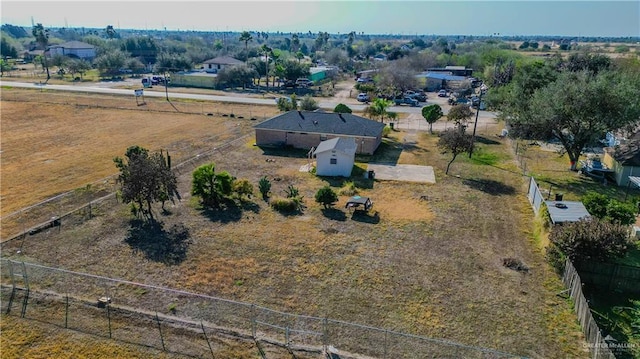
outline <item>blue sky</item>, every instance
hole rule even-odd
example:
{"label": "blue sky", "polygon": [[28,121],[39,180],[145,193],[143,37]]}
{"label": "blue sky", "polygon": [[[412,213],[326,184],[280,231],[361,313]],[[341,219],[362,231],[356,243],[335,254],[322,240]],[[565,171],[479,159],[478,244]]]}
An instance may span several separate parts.
{"label": "blue sky", "polygon": [[611,36],[640,36],[640,1],[482,1],[476,0],[458,1],[454,0],[372,1],[351,0],[347,1],[263,1],[259,0],[213,1],[106,1],[86,0],[63,1],[1,0],[0,5],[1,24],[31,26],[31,19],[48,27],[86,27],[105,28],[108,24],[118,28],[223,31],[316,32],[345,33],[353,31],[371,34],[388,34],[485,35],[498,34],[506,36],[524,35]]}

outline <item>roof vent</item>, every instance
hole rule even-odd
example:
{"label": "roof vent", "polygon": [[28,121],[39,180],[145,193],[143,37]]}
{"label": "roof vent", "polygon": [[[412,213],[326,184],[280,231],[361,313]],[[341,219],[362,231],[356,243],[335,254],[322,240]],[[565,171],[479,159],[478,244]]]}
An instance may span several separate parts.
{"label": "roof vent", "polygon": [[317,125],[318,123],[318,121],[314,121],[316,120],[313,121],[314,125]]}
{"label": "roof vent", "polygon": [[342,113],[339,113],[339,118],[344,122],[346,122],[345,118],[343,117]]}
{"label": "roof vent", "polygon": [[299,116],[303,119],[305,119],[301,111],[298,111]]}

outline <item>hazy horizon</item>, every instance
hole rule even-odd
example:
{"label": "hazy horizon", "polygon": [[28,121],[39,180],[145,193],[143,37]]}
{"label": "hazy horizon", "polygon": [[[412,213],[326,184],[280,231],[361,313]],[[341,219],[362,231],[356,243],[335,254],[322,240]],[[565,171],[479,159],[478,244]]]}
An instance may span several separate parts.
{"label": "hazy horizon", "polygon": [[477,1],[444,1],[440,0],[426,1],[264,1],[140,1],[125,2],[115,1],[23,1],[4,1],[0,4],[2,24],[30,27],[32,23],[42,23],[45,27],[90,28],[104,28],[109,25],[119,29],[202,31],[248,31],[316,33],[322,31],[333,33],[358,33],[388,35],[546,36],[599,37],[640,37],[640,1]]}

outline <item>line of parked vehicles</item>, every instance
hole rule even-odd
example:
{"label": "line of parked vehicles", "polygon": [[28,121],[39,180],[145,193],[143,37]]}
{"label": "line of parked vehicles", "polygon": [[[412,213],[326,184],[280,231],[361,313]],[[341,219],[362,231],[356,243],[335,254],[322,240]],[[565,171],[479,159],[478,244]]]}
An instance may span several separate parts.
{"label": "line of parked vehicles", "polygon": [[[427,94],[423,91],[419,91],[408,90],[401,94],[396,95],[392,96],[381,94],[378,95],[377,98],[383,98],[392,101],[396,105],[408,105],[413,107],[417,107],[422,102],[427,102]],[[363,92],[358,94],[356,98],[359,102],[367,103],[372,100],[368,94]]]}

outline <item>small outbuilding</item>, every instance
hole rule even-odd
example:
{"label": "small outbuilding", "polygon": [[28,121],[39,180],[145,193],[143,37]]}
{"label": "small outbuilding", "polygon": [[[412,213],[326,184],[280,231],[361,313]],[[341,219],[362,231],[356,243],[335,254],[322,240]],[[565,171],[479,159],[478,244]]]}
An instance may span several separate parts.
{"label": "small outbuilding", "polygon": [[316,174],[320,176],[333,176],[350,177],[355,160],[355,156],[357,148],[357,144],[353,138],[345,138],[337,137],[321,142],[312,154],[316,157]]}
{"label": "small outbuilding", "polygon": [[545,201],[550,217],[552,224],[561,224],[567,222],[576,222],[590,217],[590,215],[583,203],[576,201]]}

